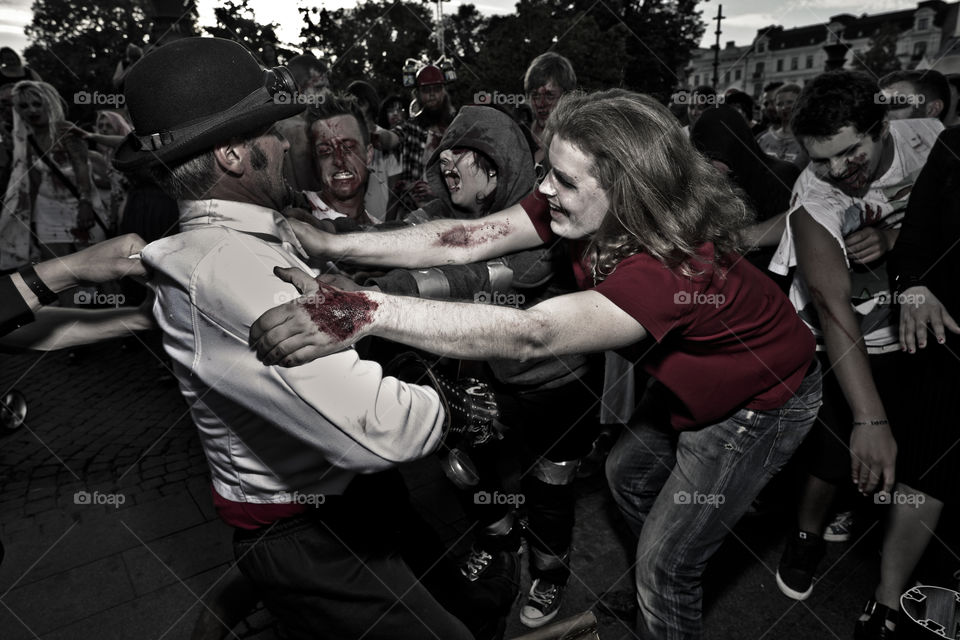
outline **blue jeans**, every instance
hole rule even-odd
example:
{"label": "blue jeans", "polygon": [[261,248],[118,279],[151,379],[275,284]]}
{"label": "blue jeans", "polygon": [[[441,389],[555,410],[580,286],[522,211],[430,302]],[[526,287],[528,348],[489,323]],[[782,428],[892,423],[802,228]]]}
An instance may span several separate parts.
{"label": "blue jeans", "polygon": [[785,465],[811,428],[821,402],[820,366],[816,361],[794,396],[779,409],[768,411],[741,410],[722,421],[697,430],[677,432],[670,427],[666,399],[654,386],[643,399],[630,424],[612,450],[606,464],[607,476],[614,498],[638,540],[636,571],[637,595],[639,605],[638,634],[645,640],[700,639],[702,622],[702,575],[707,562],[768,481]]}

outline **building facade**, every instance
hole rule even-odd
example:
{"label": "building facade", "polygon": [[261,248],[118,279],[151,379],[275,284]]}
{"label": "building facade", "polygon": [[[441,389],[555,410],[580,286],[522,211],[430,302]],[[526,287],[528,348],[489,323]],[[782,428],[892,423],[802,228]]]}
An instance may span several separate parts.
{"label": "building facade", "polygon": [[[897,43],[896,54],[902,68],[934,68],[944,73],[960,71],[960,2],[948,3],[941,0],[927,0],[917,4],[916,8],[879,14],[864,14],[858,17],[848,14],[834,15],[828,23],[787,29],[779,26],[771,26],[759,30],[752,44],[743,47],[729,41],[720,51],[716,87],[720,93],[736,88],[758,98],[767,83],[776,81],[802,84],[829,68],[853,68],[854,60],[864,54],[882,29],[895,30]],[[713,85],[715,47],[697,49],[686,71],[686,86]]]}

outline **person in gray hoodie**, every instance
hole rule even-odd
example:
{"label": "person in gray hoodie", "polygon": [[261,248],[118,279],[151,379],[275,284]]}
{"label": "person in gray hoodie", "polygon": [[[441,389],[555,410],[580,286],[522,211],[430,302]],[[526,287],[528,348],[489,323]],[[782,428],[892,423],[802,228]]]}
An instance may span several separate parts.
{"label": "person in gray hoodie", "polygon": [[[509,574],[518,567],[519,528],[515,509],[521,497],[505,493],[499,474],[493,471],[505,454],[516,455],[508,443],[517,434],[523,455],[522,501],[527,510],[533,584],[521,612],[521,621],[530,628],[544,625],[557,615],[569,573],[569,551],[574,518],[573,482],[580,457],[589,452],[597,427],[595,412],[598,397],[587,356],[575,355],[525,361],[493,360],[488,362],[501,411],[500,421],[513,432],[501,443],[479,447],[470,453],[479,471],[479,483],[465,501],[470,514],[477,519],[479,535],[461,570],[468,580],[486,579],[491,573]],[[437,198],[405,217],[406,224],[417,224],[436,218],[475,219],[518,203],[536,187],[531,145],[520,126],[504,112],[488,106],[464,106],[450,125],[427,165],[427,179]],[[576,288],[562,242],[551,246],[514,253],[484,262],[419,269],[394,269],[364,282],[389,293],[525,307]],[[498,502],[496,496],[514,497]]]}

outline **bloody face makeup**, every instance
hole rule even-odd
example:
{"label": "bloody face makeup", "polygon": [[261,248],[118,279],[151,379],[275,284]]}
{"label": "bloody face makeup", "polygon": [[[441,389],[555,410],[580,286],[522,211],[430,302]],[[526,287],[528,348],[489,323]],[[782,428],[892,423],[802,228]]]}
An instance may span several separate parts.
{"label": "bloody face makeup", "polygon": [[835,135],[822,139],[804,138],[803,143],[810,157],[812,168],[817,176],[833,184],[850,195],[861,195],[878,175],[885,145],[889,139],[885,123],[882,134],[875,139],[870,135],[858,132],[852,125],[843,126]]}
{"label": "bloody face makeup", "polygon": [[34,129],[46,126],[49,121],[49,117],[46,103],[36,91],[26,90],[14,98],[14,105],[20,117]]}
{"label": "bloody face makeup", "polygon": [[318,120],[311,125],[310,133],[316,170],[321,183],[324,196],[330,201],[344,201],[362,195],[365,191],[368,174],[367,164],[372,160],[372,147],[364,144],[360,126],[355,117],[351,115],[339,115],[323,120]]}

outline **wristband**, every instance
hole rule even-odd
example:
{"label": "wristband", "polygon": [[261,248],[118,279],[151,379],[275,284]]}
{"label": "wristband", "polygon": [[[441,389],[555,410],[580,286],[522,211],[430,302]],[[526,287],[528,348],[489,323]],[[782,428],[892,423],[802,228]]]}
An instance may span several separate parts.
{"label": "wristband", "polygon": [[904,277],[905,276],[898,275],[895,279],[895,293],[898,297],[901,294],[907,289],[918,286],[926,286],[918,276],[912,275]]}
{"label": "wristband", "polygon": [[890,424],[888,419],[883,419],[881,420],[857,421],[853,421],[852,424],[854,426],[864,426],[868,425],[873,426],[886,425]]}
{"label": "wristband", "polygon": [[36,295],[41,305],[48,305],[58,300],[58,295],[49,288],[40,278],[36,272],[33,264],[23,268],[18,271],[27,287]]}

